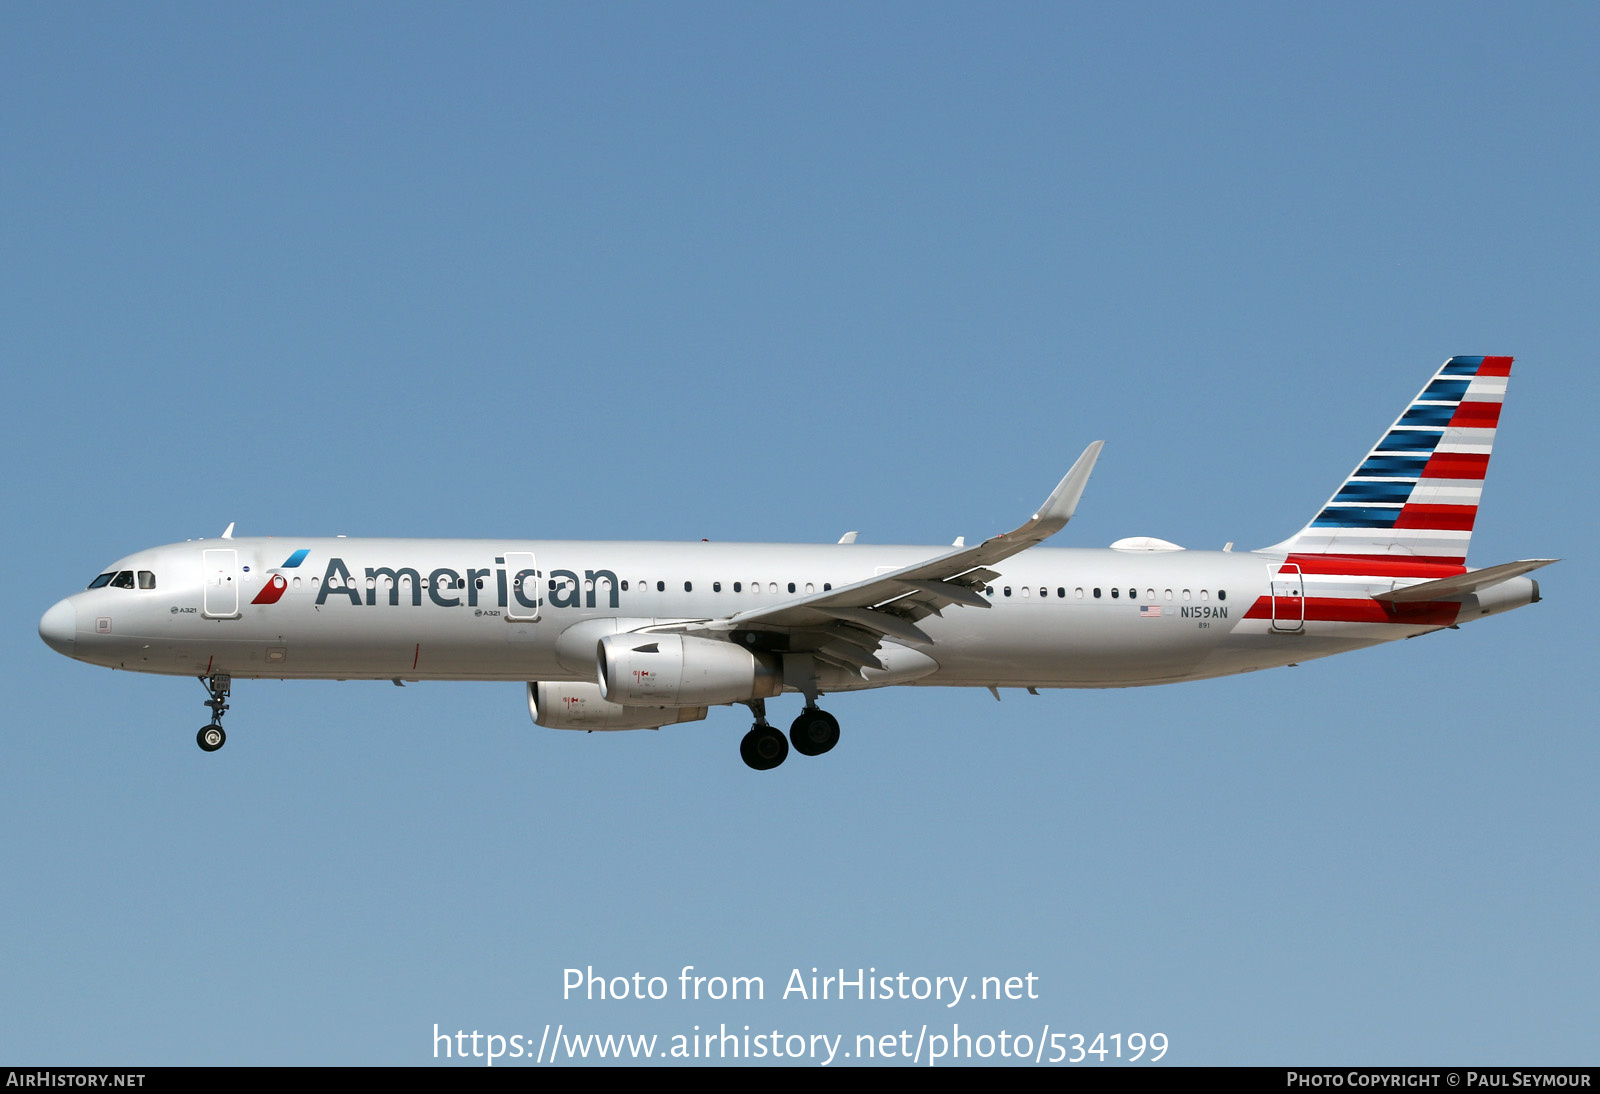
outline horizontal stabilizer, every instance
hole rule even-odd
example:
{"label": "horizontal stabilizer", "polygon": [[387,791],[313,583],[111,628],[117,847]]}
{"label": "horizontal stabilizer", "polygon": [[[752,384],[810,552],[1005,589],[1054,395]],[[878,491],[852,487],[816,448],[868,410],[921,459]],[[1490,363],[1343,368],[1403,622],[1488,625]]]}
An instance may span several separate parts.
{"label": "horizontal stabilizer", "polygon": [[1465,573],[1460,575],[1426,582],[1374,595],[1375,600],[1399,603],[1441,600],[1470,593],[1499,584],[1560,560],[1556,559],[1536,559],[1515,561]]}

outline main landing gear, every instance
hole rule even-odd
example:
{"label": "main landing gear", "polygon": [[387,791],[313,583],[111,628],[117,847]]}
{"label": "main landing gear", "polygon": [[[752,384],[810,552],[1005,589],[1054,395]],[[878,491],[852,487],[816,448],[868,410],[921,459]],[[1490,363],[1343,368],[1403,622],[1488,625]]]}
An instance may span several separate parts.
{"label": "main landing gear", "polygon": [[767,722],[764,699],[754,699],[747,703],[755,718],[753,726],[740,742],[740,755],[748,766],[756,770],[767,770],[777,767],[788,755],[789,745],[783,734]]}
{"label": "main landing gear", "polygon": [[769,770],[778,766],[788,757],[791,741],[795,751],[806,756],[818,756],[832,749],[839,739],[839,725],[834,716],[809,703],[791,725],[788,737],[766,721],[764,700],[757,699],[747,703],[755,717],[755,722],[740,744],[741,757],[748,766],[756,770]]}
{"label": "main landing gear", "polygon": [[831,750],[839,740],[840,731],[838,722],[832,715],[813,705],[808,705],[790,726],[790,738],[796,751],[806,756],[818,756]]}
{"label": "main landing gear", "polygon": [[227,698],[231,689],[231,678],[227,673],[198,678],[209,694],[204,704],[212,710],[211,722],[199,729],[196,742],[203,751],[215,752],[225,744],[226,736],[221,724],[222,715],[228,708]]}

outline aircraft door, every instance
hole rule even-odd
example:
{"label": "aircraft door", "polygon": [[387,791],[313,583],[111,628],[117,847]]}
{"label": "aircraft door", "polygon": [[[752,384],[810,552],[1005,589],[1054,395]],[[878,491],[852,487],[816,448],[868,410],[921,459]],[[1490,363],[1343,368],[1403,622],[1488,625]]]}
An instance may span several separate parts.
{"label": "aircraft door", "polygon": [[508,552],[504,555],[509,587],[507,602],[507,620],[514,622],[524,622],[537,621],[540,616],[542,585],[535,563],[535,555],[530,552]]}
{"label": "aircraft door", "polygon": [[205,549],[203,553],[203,617],[216,619],[239,618],[239,580],[236,549]]}
{"label": "aircraft door", "polygon": [[1300,633],[1304,632],[1305,604],[1303,575],[1298,564],[1286,563],[1272,576],[1272,617],[1271,630],[1278,633]]}

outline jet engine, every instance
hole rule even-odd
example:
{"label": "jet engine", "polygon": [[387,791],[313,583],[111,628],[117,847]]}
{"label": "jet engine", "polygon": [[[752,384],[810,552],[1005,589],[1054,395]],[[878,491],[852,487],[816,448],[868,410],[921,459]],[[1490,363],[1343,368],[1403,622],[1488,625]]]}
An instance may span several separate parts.
{"label": "jet engine", "polygon": [[776,696],[782,689],[781,671],[775,658],[727,642],[673,634],[632,633],[607,636],[598,641],[597,656],[600,694],[609,701],[631,707],[639,705],[717,705]]}
{"label": "jet engine", "polygon": [[528,699],[530,714],[535,723],[546,728],[597,731],[652,729],[665,725],[701,720],[707,716],[707,707],[636,706],[624,707],[603,698],[597,685],[589,683],[555,683],[529,682]]}

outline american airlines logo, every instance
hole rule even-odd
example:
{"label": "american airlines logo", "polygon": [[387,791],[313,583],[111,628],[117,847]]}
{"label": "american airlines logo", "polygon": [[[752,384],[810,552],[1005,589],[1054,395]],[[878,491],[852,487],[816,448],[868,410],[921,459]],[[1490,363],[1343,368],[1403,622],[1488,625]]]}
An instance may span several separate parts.
{"label": "american airlines logo", "polygon": [[[251,604],[273,604],[279,600],[288,586],[288,580],[280,573],[272,573],[267,582],[253,600]],[[309,549],[298,549],[290,555],[278,569],[293,569],[299,567],[309,553]]]}

